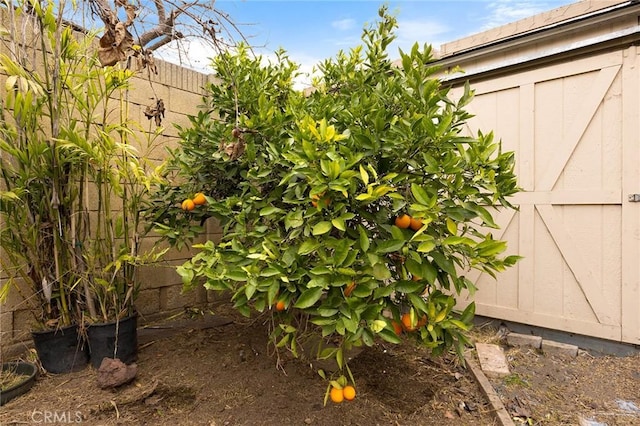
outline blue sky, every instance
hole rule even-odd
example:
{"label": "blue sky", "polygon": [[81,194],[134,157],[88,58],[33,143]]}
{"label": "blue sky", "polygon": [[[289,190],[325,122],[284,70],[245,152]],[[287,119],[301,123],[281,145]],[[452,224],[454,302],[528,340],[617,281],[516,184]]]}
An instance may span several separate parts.
{"label": "blue sky", "polygon": [[[341,49],[347,50],[360,42],[361,31],[364,25],[375,22],[378,17],[377,12],[383,1],[361,0],[357,1],[311,0],[268,1],[264,0],[216,0],[216,7],[229,14],[254,46],[265,46],[257,51],[267,56],[280,47],[284,48],[292,59],[302,65],[302,69],[307,72],[320,61],[333,56]],[[397,32],[398,39],[390,52],[391,57],[397,57],[397,48],[409,49],[417,40],[420,44],[427,42],[437,48],[441,44],[575,2],[575,0],[423,0],[419,1],[387,1],[390,12],[396,12],[399,25]],[[197,47],[190,55],[193,67],[200,68],[208,63],[206,52],[197,52]]]}

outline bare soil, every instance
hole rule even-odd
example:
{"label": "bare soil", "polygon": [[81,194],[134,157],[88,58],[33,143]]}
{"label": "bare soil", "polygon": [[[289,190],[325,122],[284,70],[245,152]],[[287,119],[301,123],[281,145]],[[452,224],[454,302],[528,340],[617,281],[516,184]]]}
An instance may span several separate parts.
{"label": "bare soil", "polygon": [[139,341],[138,373],[134,382],[114,390],[100,390],[96,382],[96,372],[91,366],[79,372],[59,375],[42,374],[30,392],[7,403],[0,411],[0,425],[45,423],[47,418],[64,423],[83,423],[93,425],[276,425],[495,425],[492,408],[471,375],[452,354],[433,359],[426,350],[417,348],[409,342],[401,345],[378,344],[363,351],[349,363],[356,381],[357,397],[351,402],[323,404],[327,383],[304,361],[281,353],[281,368],[277,368],[275,357],[268,345],[266,317],[248,319],[240,317],[223,304],[215,309],[215,314],[165,323],[161,327],[140,330]]}
{"label": "bare soil", "polygon": [[[323,405],[327,383],[304,361],[281,353],[281,369],[276,366],[276,358],[267,344],[267,318],[245,319],[224,305],[214,308],[215,315],[198,315],[194,318],[181,317],[140,331],[138,374],[134,382],[114,390],[99,390],[96,381],[96,371],[90,367],[76,373],[57,375],[42,374],[30,392],[9,402],[0,409],[0,425],[46,423],[47,418],[62,423],[81,423],[93,425],[276,425],[470,425],[488,426],[497,424],[490,405],[469,371],[452,355],[434,358],[408,341],[402,345],[379,344],[365,350],[350,362],[359,394],[353,402]],[[490,380],[516,424],[541,425],[640,425],[640,355],[625,357],[597,357],[581,350],[576,358],[545,354],[538,350],[507,347],[490,327],[481,327],[472,334],[475,340],[503,344],[512,371],[508,377]]]}
{"label": "bare soil", "polygon": [[640,351],[634,356],[597,356],[579,349],[577,357],[566,356],[544,353],[539,349],[510,347],[499,337],[496,330],[475,330],[475,337],[486,342],[501,344],[505,350],[511,374],[501,379],[490,378],[490,382],[516,424],[539,425],[572,425],[589,426],[640,425]]}

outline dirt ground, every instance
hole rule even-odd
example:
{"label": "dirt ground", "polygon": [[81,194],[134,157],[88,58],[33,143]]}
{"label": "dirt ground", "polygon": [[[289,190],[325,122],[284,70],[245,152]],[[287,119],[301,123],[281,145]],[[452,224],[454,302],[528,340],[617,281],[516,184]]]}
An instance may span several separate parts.
{"label": "dirt ground", "polygon": [[[222,304],[214,309],[215,315],[196,315],[196,319],[177,319],[140,331],[138,373],[135,381],[116,390],[100,390],[96,383],[96,372],[90,367],[76,373],[57,375],[41,375],[31,392],[9,402],[0,409],[0,425],[10,425],[43,423],[47,416],[62,423],[83,423],[93,425],[276,425],[470,425],[488,426],[497,424],[490,405],[469,371],[463,368],[454,356],[436,358],[408,343],[401,345],[379,344],[364,351],[350,362],[358,394],[354,401],[322,406],[327,384],[304,360],[282,357],[284,372],[276,367],[276,359],[267,346],[267,328],[264,318],[243,319]],[[507,350],[512,374],[504,379],[491,381],[516,423],[536,425],[577,425],[581,419],[608,425],[640,425],[640,412],[633,411],[640,406],[640,356],[622,358],[594,357],[582,352],[577,358],[565,359],[514,348]],[[494,339],[495,331],[485,327],[476,331],[475,338],[486,342]]]}
{"label": "dirt ground", "polygon": [[362,352],[349,363],[356,381],[357,395],[355,401],[323,405],[327,383],[305,361],[283,356],[283,370],[276,368],[276,361],[267,345],[267,330],[264,318],[245,319],[221,305],[213,310],[217,315],[166,323],[173,328],[146,329],[139,332],[138,374],[134,382],[115,390],[100,390],[96,383],[96,371],[90,367],[76,373],[40,376],[35,386],[26,394],[9,402],[0,409],[0,425],[44,423],[45,415],[70,423],[97,425],[306,425],[494,425],[494,420],[490,406],[469,372],[452,356],[431,359],[427,353],[408,344],[398,345],[379,344]]}
{"label": "dirt ground", "polygon": [[501,379],[489,379],[504,405],[516,424],[538,425],[623,426],[640,425],[640,350],[636,355],[620,357],[616,356],[596,356],[579,349],[577,357],[546,354],[538,349],[511,347],[505,344],[504,339],[499,339],[495,330],[488,329],[474,331],[478,341],[500,344],[504,347],[511,374]]}

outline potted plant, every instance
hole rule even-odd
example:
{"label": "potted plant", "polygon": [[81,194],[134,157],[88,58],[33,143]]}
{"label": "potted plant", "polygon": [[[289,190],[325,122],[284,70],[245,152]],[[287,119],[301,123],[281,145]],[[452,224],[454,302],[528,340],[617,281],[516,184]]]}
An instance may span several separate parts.
{"label": "potted plant", "polygon": [[[9,277],[3,287],[3,296],[11,286],[19,292],[33,314],[33,339],[44,369],[56,373],[74,370],[87,364],[88,356],[85,345],[77,330],[86,289],[82,274],[82,257],[78,255],[78,246],[85,230],[82,212],[86,182],[87,161],[71,149],[67,141],[82,133],[71,104],[80,102],[84,96],[67,89],[86,77],[76,71],[84,67],[86,58],[77,54],[80,42],[71,37],[71,29],[59,26],[51,9],[44,9],[36,1],[28,4],[33,13],[23,14],[24,7],[18,7],[15,14],[8,14],[9,28],[2,34],[9,52],[0,56],[0,70],[7,75],[0,119],[0,169],[2,184],[0,195],[0,246],[3,252],[2,267]],[[18,28],[27,28],[42,35],[37,46],[27,46],[9,34],[18,34]]]}
{"label": "potted plant", "polygon": [[[166,250],[142,249],[142,241],[151,227],[145,225],[143,216],[150,188],[160,181],[157,171],[162,168],[153,164],[148,155],[156,148],[155,142],[162,131],[143,131],[127,118],[129,114],[126,98],[132,71],[109,67],[104,69],[106,86],[119,106],[115,111],[119,116],[111,119],[119,125],[112,124],[113,134],[95,141],[94,145],[101,154],[89,174],[94,185],[94,208],[96,213],[91,229],[91,236],[86,240],[85,257],[91,290],[87,297],[90,322],[87,332],[92,365],[97,368],[104,357],[117,358],[126,363],[135,362],[137,355],[137,314],[134,303],[140,290],[139,266],[157,262]],[[148,135],[143,140],[135,135]]]}
{"label": "potted plant", "polygon": [[[0,220],[5,224],[0,233],[0,246],[4,253],[1,265],[9,277],[2,290],[5,297],[10,286],[20,293],[34,315],[35,329],[69,337],[68,350],[73,356],[70,361],[58,366],[48,364],[46,351],[61,345],[49,341],[43,346],[34,338],[43,367],[51,372],[68,371],[86,363],[88,358],[86,348],[77,331],[77,325],[92,324],[115,321],[118,329],[122,319],[134,314],[134,302],[138,292],[137,267],[149,259],[157,259],[162,253],[140,252],[140,242],[145,233],[141,218],[145,193],[156,176],[141,150],[141,144],[151,150],[159,131],[138,132],[149,136],[145,145],[134,139],[138,125],[129,119],[126,95],[133,72],[119,67],[102,67],[98,59],[93,34],[79,34],[62,22],[63,5],[49,2],[26,1],[9,18],[9,55],[0,55],[0,70],[8,76],[0,121],[0,164],[2,183],[0,194]],[[19,19],[22,28],[30,24],[40,35],[41,46],[26,48],[16,37]]]}

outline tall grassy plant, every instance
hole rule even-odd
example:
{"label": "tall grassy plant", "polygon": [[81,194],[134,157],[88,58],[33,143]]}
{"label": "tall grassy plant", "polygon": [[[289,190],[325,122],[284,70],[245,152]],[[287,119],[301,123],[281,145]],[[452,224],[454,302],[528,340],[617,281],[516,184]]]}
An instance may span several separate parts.
{"label": "tall grassy plant", "polygon": [[[8,54],[0,54],[0,68],[7,76],[0,120],[0,163],[3,183],[0,198],[0,209],[3,225],[0,235],[0,241],[4,254],[2,267],[10,276],[6,289],[18,278],[28,285],[15,287],[27,292],[22,295],[32,306],[36,321],[45,326],[68,325],[78,320],[77,303],[83,300],[85,290],[81,272],[83,260],[76,252],[85,231],[83,198],[88,164],[80,154],[69,149],[64,139],[70,135],[83,133],[81,122],[74,105],[82,105],[84,96],[79,89],[90,79],[82,74],[91,58],[78,52],[87,52],[91,37],[79,42],[74,36],[71,29],[62,25],[62,16],[56,13],[53,2],[41,3],[35,1],[22,4],[12,13],[13,4],[7,4],[9,28],[3,28],[3,41],[9,44]],[[19,34],[29,34],[31,45],[21,44]],[[28,7],[31,13],[24,14]]]}
{"label": "tall grassy plant", "polygon": [[[140,256],[140,242],[146,231],[140,219],[145,196],[156,176],[145,155],[152,146],[160,131],[143,132],[138,123],[129,120],[127,97],[132,71],[112,67],[102,68],[97,60],[93,34],[79,34],[64,23],[55,3],[27,0],[18,6],[2,33],[11,53],[0,55],[0,70],[7,75],[0,126],[0,163],[2,178],[0,201],[2,267],[10,277],[3,287],[3,296],[12,287],[19,291],[31,308],[37,323],[48,327],[67,325],[78,321],[87,314],[94,320],[105,320],[131,313],[138,286],[136,272],[144,256]],[[26,29],[38,43],[27,47],[16,36]],[[135,138],[136,134],[149,135],[142,143]]]}

